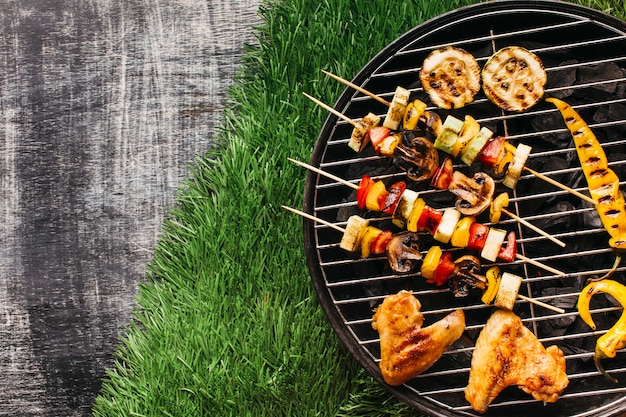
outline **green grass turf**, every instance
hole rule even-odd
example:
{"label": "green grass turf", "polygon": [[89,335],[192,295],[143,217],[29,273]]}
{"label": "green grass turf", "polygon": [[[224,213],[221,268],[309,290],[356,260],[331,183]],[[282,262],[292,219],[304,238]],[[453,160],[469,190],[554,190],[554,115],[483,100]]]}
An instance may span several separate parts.
{"label": "green grass turf", "polygon": [[[248,49],[235,85],[231,88],[216,151],[197,157],[169,218],[164,223],[156,252],[148,267],[147,281],[141,283],[134,320],[120,341],[114,366],[108,372],[93,409],[95,416],[411,416],[417,414],[380,387],[342,347],[317,302],[305,264],[300,218],[281,209],[281,204],[301,207],[305,172],[286,160],[289,156],[306,162],[327,113],[302,96],[304,91],[332,104],[344,88],[321,73],[321,68],[351,78],[370,58],[395,38],[428,18],[477,1],[443,0],[382,1],[360,0],[287,0],[264,4],[260,11],[265,21],[258,31],[259,45]],[[578,2],[626,18],[623,0]]]}

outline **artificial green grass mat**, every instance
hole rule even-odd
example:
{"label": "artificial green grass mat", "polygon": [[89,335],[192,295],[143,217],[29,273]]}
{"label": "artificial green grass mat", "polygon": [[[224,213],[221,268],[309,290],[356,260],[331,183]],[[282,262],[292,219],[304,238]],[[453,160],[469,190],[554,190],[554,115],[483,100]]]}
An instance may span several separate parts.
{"label": "artificial green grass mat", "polygon": [[[305,264],[300,218],[281,209],[282,204],[301,207],[305,172],[287,160],[289,156],[306,162],[327,113],[302,96],[303,91],[333,104],[344,87],[320,73],[321,68],[351,79],[382,47],[428,18],[477,1],[445,0],[376,1],[372,0],[286,0],[263,4],[260,10],[265,23],[258,29],[259,45],[248,48],[224,113],[217,149],[199,157],[190,168],[189,179],[182,187],[170,217],[166,220],[145,282],[141,282],[133,320],[121,340],[113,368],[109,370],[93,408],[94,416],[416,416],[416,412],[390,395],[361,368],[339,342],[316,299]],[[623,0],[580,0],[576,2],[626,18]]]}

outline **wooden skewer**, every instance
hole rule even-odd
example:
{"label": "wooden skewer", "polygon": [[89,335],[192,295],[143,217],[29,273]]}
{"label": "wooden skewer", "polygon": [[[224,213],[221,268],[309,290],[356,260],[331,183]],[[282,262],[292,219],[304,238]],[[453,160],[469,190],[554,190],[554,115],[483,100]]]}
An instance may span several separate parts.
{"label": "wooden skewer", "polygon": [[345,229],[332,223],[319,218],[315,217],[304,212],[290,207],[289,206],[281,205],[282,208],[292,212],[301,216],[308,219],[324,225],[332,228],[342,233],[345,233]]}
{"label": "wooden skewer", "polygon": [[[592,204],[596,205],[597,202],[585,195],[569,187],[550,178],[545,175],[524,166],[523,169],[535,176],[547,182]],[[388,106],[390,106],[389,102],[362,88],[341,77],[324,70],[321,70],[327,75],[344,84],[353,88],[362,93],[367,95]]]}
{"label": "wooden skewer", "polygon": [[540,262],[533,259],[527,257],[518,253],[516,253],[516,258],[523,261],[531,264],[548,271],[553,273],[558,276],[566,276],[567,274],[557,269],[548,266]]}
{"label": "wooden skewer", "polygon": [[322,70],[322,72],[340,82],[362,93],[387,106],[391,106],[391,103],[381,97],[378,96],[351,82],[336,75],[325,70]]}
{"label": "wooden skewer", "polygon": [[357,123],[355,121],[344,115],[330,106],[315,98],[305,92],[303,92],[304,95],[318,105],[323,108],[340,118],[355,127]]}
{"label": "wooden skewer", "polygon": [[356,190],[358,190],[359,186],[355,184],[329,173],[322,170],[306,163],[296,160],[292,158],[288,158],[288,160],[294,163],[303,167],[326,177],[334,180],[343,185],[347,186]]}
{"label": "wooden skewer", "polygon": [[[280,205],[284,209],[290,211],[303,217],[316,222],[332,228],[342,233],[345,233],[345,229],[325,220],[316,217],[308,214],[302,211],[289,207],[290,206]],[[550,305],[534,299],[518,294],[518,298],[528,302],[532,303],[562,314],[565,312],[564,310]]]}
{"label": "wooden skewer", "polygon": [[502,208],[501,211],[518,222],[550,240],[561,247],[565,247],[566,245],[565,243],[549,234],[541,229],[535,226],[529,222],[506,209]]}
{"label": "wooden skewer", "polygon": [[[339,183],[354,189],[358,190],[358,185],[326,172],[320,169],[306,163],[296,160],[292,158],[287,158],[292,162],[305,168],[336,181]],[[549,239],[558,245],[562,247],[566,247],[566,244],[558,239],[548,234],[548,233],[533,225],[524,219],[507,210],[503,208],[501,210],[512,218],[533,230],[538,233]]]}
{"label": "wooden skewer", "polygon": [[565,314],[565,310],[540,301],[523,295],[518,293],[517,297],[522,300],[538,305],[561,314]]}
{"label": "wooden skewer", "polygon": [[590,197],[583,194],[561,183],[556,181],[549,177],[528,167],[523,167],[523,169],[535,176],[561,189],[570,193],[596,206],[597,202]]}

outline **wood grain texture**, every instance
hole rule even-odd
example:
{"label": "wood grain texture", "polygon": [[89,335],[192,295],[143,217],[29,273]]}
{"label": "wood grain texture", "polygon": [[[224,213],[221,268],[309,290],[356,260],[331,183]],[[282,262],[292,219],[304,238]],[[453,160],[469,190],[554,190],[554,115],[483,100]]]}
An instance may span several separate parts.
{"label": "wood grain texture", "polygon": [[0,218],[0,401],[0,416],[69,416],[88,415],[106,366],[111,366],[113,351],[131,315],[138,281],[143,277],[157,239],[161,224],[188,172],[187,164],[211,145],[225,95],[241,56],[243,42],[254,42],[252,27],[259,24],[258,1],[198,0],[5,0],[0,8]]}

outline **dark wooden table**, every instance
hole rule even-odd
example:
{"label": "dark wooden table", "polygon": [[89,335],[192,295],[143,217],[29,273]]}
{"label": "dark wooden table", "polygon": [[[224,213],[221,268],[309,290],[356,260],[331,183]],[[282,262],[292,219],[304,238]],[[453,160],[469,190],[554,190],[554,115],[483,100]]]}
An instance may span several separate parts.
{"label": "dark wooden table", "polygon": [[0,160],[0,362],[0,416],[87,416],[119,338],[131,316],[138,281],[143,278],[165,216],[174,203],[177,189],[183,185],[189,163],[211,146],[226,90],[240,61],[243,42],[254,42],[252,27],[260,23],[257,1],[238,0],[142,1],[15,0],[0,5],[0,138],[3,142]]}

